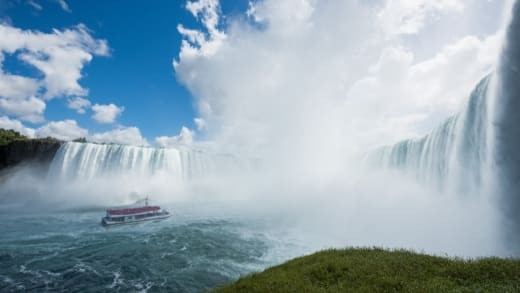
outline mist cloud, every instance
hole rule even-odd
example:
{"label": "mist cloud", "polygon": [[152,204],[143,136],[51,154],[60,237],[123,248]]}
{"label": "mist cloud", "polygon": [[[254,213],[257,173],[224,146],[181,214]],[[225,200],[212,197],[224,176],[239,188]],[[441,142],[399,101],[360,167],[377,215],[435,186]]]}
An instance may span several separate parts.
{"label": "mist cloud", "polygon": [[[230,152],[248,158],[258,158],[262,165],[256,172],[214,185],[214,192],[246,198],[252,209],[260,213],[273,209],[301,224],[302,229],[338,245],[388,245],[467,255],[505,254],[495,229],[498,223],[495,203],[479,196],[469,200],[456,192],[439,192],[417,183],[415,179],[383,171],[365,170],[359,160],[360,155],[376,147],[406,138],[422,136],[465,107],[471,92],[480,79],[495,69],[503,34],[499,24],[484,34],[475,34],[462,24],[457,28],[448,41],[437,38],[434,23],[447,18],[451,24],[454,15],[476,11],[477,1],[408,2],[404,1],[277,1],[252,1],[245,16],[227,18],[225,23],[212,27],[203,21],[201,30],[179,31],[186,40],[173,64],[178,80],[186,86],[195,98],[198,113],[205,122],[206,137],[217,150]],[[212,17],[220,10],[218,6],[207,4],[197,18]],[[213,40],[211,27],[217,30],[220,38]],[[481,227],[480,232],[473,229],[474,225]],[[428,54],[424,47],[434,48]]]}
{"label": "mist cloud", "polygon": [[[441,46],[438,52],[424,59],[416,58],[414,51],[397,33],[380,31],[385,22],[381,18],[396,5],[406,6],[405,13],[418,17],[412,33],[419,34],[433,16],[430,11],[440,14],[458,13],[474,3],[470,1],[442,1],[436,4],[420,3],[409,5],[402,1],[385,1],[378,6],[356,1],[268,1],[252,1],[246,17],[227,19],[227,26],[217,26],[219,7],[212,1],[199,3],[197,15],[203,24],[203,30],[195,30],[189,35],[181,31],[187,43],[181,46],[178,59],[174,62],[177,77],[195,97],[199,114],[204,119],[208,138],[226,146],[257,151],[280,151],[280,147],[287,147],[292,152],[301,147],[313,145],[332,145],[350,151],[358,151],[412,136],[425,134],[449,116],[461,109],[473,87],[483,76],[493,70],[499,46],[499,31],[485,37],[466,35]],[[302,150],[302,156],[319,150]],[[192,37],[195,33],[205,38],[199,39]],[[218,41],[213,36],[218,33]]]}

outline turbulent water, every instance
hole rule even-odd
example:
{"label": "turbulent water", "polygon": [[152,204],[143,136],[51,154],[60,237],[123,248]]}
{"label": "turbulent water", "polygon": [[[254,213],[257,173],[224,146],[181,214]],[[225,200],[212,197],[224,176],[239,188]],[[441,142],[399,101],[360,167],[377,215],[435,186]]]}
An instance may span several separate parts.
{"label": "turbulent water", "polygon": [[[471,94],[465,108],[423,138],[407,140],[372,152],[367,157],[371,164],[401,170],[436,190],[433,196],[413,184],[397,184],[393,177],[372,177],[344,189],[346,179],[328,189],[310,188],[295,175],[291,174],[302,189],[283,186],[277,176],[261,178],[255,181],[260,189],[276,183],[280,186],[267,190],[284,196],[268,195],[275,199],[260,207],[251,202],[250,210],[268,210],[286,200],[287,211],[300,215],[304,227],[319,231],[330,230],[326,237],[319,237],[316,247],[288,237],[290,229],[282,226],[276,217],[229,213],[244,209],[239,205],[231,208],[223,203],[212,205],[192,197],[199,194],[211,195],[212,189],[219,189],[218,181],[229,174],[253,169],[254,164],[231,155],[222,155],[187,149],[167,149],[67,142],[58,151],[44,179],[37,180],[31,172],[21,172],[3,184],[0,193],[0,291],[41,291],[46,290],[91,291],[115,290],[124,291],[175,291],[196,292],[214,288],[240,276],[332,243],[367,245],[395,243],[400,246],[419,244],[442,251],[459,244],[457,252],[474,247],[474,255],[483,251],[492,254],[520,254],[520,85],[520,1],[513,8],[513,18],[506,34],[505,47],[495,72],[482,79]],[[108,204],[118,202],[137,186],[152,192],[173,211],[173,217],[161,222],[106,229],[98,224]],[[488,201],[474,201],[475,197],[490,197],[499,202],[501,215],[500,230],[510,249],[504,253],[495,241],[495,222],[488,220]],[[220,191],[226,196],[232,193],[252,193],[247,184],[226,180],[227,186]],[[441,196],[455,194],[469,195],[463,203]],[[201,189],[202,183],[212,182],[211,188]],[[63,202],[71,202],[75,205],[53,206]],[[325,219],[326,226],[318,223],[320,216]],[[284,192],[293,193],[293,197],[286,199]],[[394,193],[385,187],[393,183]],[[191,199],[175,198],[183,194]],[[326,242],[335,237],[340,240]]]}
{"label": "turbulent water", "polygon": [[[191,192],[184,190],[198,182],[233,171],[243,172],[253,167],[250,163],[230,155],[213,154],[189,149],[156,148],[68,142],[61,146],[43,177],[38,173],[41,169],[22,168],[3,184],[0,192],[0,291],[101,291],[114,290],[124,292],[148,291],[201,292],[227,283],[245,274],[310,251],[292,242],[284,242],[284,233],[276,236],[277,225],[264,218],[245,217],[233,203],[214,200],[204,191]],[[146,190],[153,201],[172,212],[172,217],[164,221],[125,226],[105,228],[99,224],[108,206],[132,202],[137,199],[130,191]],[[176,197],[185,192],[190,199]],[[194,194],[206,196],[199,201]]]}
{"label": "turbulent water", "polygon": [[223,207],[210,207],[206,203],[203,207],[190,205],[177,205],[170,207],[175,213],[174,217],[161,222],[153,222],[107,229],[100,226],[99,221],[103,209],[91,209],[45,212],[31,210],[23,213],[4,207],[0,213],[0,248],[0,291],[60,291],[77,292],[114,290],[124,292],[150,291],[189,292],[200,292],[222,285],[242,275],[280,261],[282,256],[296,255],[298,249],[280,241],[278,236],[271,235],[272,229],[267,230],[266,224],[212,212]]}

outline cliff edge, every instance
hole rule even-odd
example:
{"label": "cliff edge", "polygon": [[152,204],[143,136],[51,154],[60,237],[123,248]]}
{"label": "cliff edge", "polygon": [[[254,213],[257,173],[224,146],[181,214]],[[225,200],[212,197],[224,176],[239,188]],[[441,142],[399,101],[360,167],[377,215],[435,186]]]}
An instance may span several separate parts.
{"label": "cliff edge", "polygon": [[[55,154],[63,142],[53,138],[48,138],[30,139],[21,135],[13,135],[14,131],[7,131],[0,128],[1,134],[7,134],[2,136],[1,138],[2,143],[0,143],[0,170],[17,165],[21,163],[39,163],[47,166],[52,160]],[[8,134],[10,139],[5,139]]]}

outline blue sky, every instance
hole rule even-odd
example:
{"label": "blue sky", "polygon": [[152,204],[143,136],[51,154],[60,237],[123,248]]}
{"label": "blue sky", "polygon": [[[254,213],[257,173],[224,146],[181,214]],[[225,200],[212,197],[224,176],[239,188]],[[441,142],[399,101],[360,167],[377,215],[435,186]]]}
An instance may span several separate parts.
{"label": "blue sky", "polygon": [[0,127],[11,128],[35,137],[54,136],[66,140],[86,135],[92,141],[145,145],[173,146],[198,143],[265,151],[269,146],[277,150],[295,144],[320,150],[325,145],[344,144],[343,148],[364,149],[410,137],[422,136],[460,109],[477,82],[492,70],[500,50],[503,16],[508,0],[382,0],[360,1],[278,0],[228,0],[154,1],[153,5],[141,1],[15,0],[0,1]]}
{"label": "blue sky", "polygon": [[[67,0],[69,11],[64,10],[58,1],[48,0],[35,0],[31,1],[0,1],[0,19],[12,26],[26,30],[35,30],[48,33],[53,29],[63,29],[73,27],[81,23],[86,25],[94,38],[107,40],[110,50],[109,56],[97,56],[82,68],[83,77],[79,81],[81,86],[88,89],[90,93],[85,97],[93,104],[113,104],[124,107],[124,111],[118,116],[114,123],[104,124],[97,123],[91,119],[91,110],[82,115],[67,107],[67,96],[48,100],[44,115],[47,121],[74,119],[82,127],[92,132],[108,131],[118,125],[138,127],[145,138],[151,141],[157,136],[178,134],[183,125],[195,129],[193,120],[195,116],[193,100],[186,88],[177,82],[171,60],[177,57],[181,42],[181,36],[177,30],[177,25],[181,23],[188,27],[199,27],[197,21],[184,7],[184,3],[180,1],[154,1],[153,5],[142,1],[105,1],[95,4],[91,1],[75,1]],[[37,76],[37,70],[18,60],[15,55],[7,55],[3,67],[4,71],[15,74]],[[230,15],[244,12],[247,8],[247,0],[239,1],[222,1],[221,10]],[[35,127],[41,124],[26,122],[26,126]]]}

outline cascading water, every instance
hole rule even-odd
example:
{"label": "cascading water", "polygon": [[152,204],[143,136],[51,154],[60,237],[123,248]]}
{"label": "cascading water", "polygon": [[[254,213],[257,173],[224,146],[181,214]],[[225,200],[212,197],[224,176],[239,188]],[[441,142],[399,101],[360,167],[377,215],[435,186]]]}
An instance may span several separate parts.
{"label": "cascading water", "polygon": [[380,148],[368,155],[369,162],[379,167],[398,168],[417,177],[421,181],[435,186],[442,190],[449,187],[465,190],[481,189],[485,179],[484,174],[488,165],[487,151],[489,147],[487,138],[488,110],[488,104],[490,92],[490,75],[480,82],[472,93],[464,111],[450,118],[440,126],[430,133],[422,138],[405,140],[394,145]]}
{"label": "cascading water", "polygon": [[520,24],[520,1],[516,1],[513,7],[511,21],[506,34],[506,41],[497,70],[496,95],[493,106],[495,110],[495,118],[492,125],[494,132],[494,147],[492,153],[495,159],[496,190],[499,196],[505,217],[505,229],[508,240],[516,250],[516,253],[520,253],[520,138]]}
{"label": "cascading water", "polygon": [[513,7],[511,20],[506,33],[504,46],[495,72],[482,80],[474,90],[464,111],[452,117],[431,133],[420,139],[403,141],[391,146],[379,148],[367,156],[368,162],[373,165],[400,169],[417,177],[420,181],[432,184],[440,189],[448,189],[467,194],[485,194],[497,199],[504,218],[502,231],[509,243],[510,249],[517,255],[520,251],[520,179],[520,18],[520,2],[516,1]]}
{"label": "cascading water", "polygon": [[243,163],[231,156],[221,155],[214,155],[201,151],[177,148],[159,148],[128,146],[121,145],[68,142],[60,147],[51,164],[49,172],[49,177],[54,178],[68,180],[74,179],[89,180],[99,177],[107,176],[130,175],[145,177],[161,174],[168,176],[174,180],[185,181],[199,178],[234,168],[239,169],[247,167]]}

